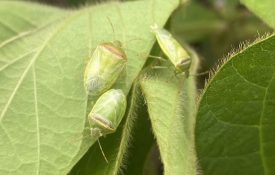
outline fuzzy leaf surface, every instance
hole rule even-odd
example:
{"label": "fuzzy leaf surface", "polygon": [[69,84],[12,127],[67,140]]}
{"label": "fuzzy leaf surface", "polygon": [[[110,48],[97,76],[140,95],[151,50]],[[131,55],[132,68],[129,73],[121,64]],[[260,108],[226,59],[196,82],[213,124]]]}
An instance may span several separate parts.
{"label": "fuzzy leaf surface", "polygon": [[[196,158],[194,152],[194,129],[195,113],[196,109],[195,104],[196,92],[194,75],[187,78],[183,75],[179,76],[175,76],[173,69],[175,69],[170,67],[172,69],[166,70],[157,70],[147,73],[141,83],[141,87],[145,97],[152,126],[154,135],[155,135],[159,148],[161,156],[161,159],[164,165],[164,175],[180,175],[185,174],[192,175],[196,175]],[[197,60],[194,56],[193,65],[191,70],[191,74],[195,72],[197,65]]]}

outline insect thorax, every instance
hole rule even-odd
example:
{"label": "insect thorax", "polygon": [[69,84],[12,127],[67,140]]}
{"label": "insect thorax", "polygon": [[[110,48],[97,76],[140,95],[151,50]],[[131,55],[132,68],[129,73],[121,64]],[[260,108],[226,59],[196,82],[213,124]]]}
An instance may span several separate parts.
{"label": "insect thorax", "polygon": [[103,50],[104,48],[106,52],[107,51],[114,56],[115,56],[115,58],[123,60],[126,60],[126,55],[122,48],[121,43],[118,41],[114,41],[116,42],[111,43],[113,42],[106,43],[102,43],[100,46]]}

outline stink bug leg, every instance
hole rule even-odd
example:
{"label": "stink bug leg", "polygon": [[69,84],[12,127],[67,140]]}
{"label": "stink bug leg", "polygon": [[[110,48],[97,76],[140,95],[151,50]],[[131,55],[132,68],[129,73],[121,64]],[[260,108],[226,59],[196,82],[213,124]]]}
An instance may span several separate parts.
{"label": "stink bug leg", "polygon": [[105,161],[107,162],[105,163],[109,163],[107,158],[103,150],[102,146],[100,142],[100,138],[99,137],[97,141],[100,149]]}

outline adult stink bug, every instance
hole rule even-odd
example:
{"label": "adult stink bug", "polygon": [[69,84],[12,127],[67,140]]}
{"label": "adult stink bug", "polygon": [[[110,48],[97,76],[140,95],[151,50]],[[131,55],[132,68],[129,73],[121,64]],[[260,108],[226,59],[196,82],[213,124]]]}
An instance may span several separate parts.
{"label": "adult stink bug", "polygon": [[100,95],[108,90],[115,82],[118,78],[121,73],[125,68],[127,62],[127,58],[125,53],[121,47],[121,46],[120,42],[106,42],[108,43],[103,43],[97,46],[91,57],[90,61],[86,67],[84,75],[84,85],[86,89],[87,94],[92,96],[96,96]]}
{"label": "adult stink bug", "polygon": [[91,135],[92,137],[97,138],[115,132],[121,121],[124,115],[126,108],[126,97],[121,89],[111,89],[100,96],[98,100],[96,102],[88,116],[88,120],[90,125]]}
{"label": "adult stink bug", "polygon": [[187,51],[182,47],[168,31],[164,29],[159,27],[155,24],[156,25],[151,26],[152,31],[155,35],[159,45],[160,45],[160,47],[164,53],[172,63],[175,67],[176,73],[181,73],[185,72],[188,76],[189,72],[189,69],[191,65],[191,58]]}

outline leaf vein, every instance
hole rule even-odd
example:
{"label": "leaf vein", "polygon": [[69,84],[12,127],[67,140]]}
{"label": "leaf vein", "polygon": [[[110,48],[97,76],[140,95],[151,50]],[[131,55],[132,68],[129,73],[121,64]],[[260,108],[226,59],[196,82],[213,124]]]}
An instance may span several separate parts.
{"label": "leaf vein", "polygon": [[246,82],[254,86],[258,87],[262,89],[266,89],[266,87],[256,84],[257,83],[252,82],[243,76],[234,65],[232,60],[232,67],[241,78]]}
{"label": "leaf vein", "polygon": [[33,80],[34,92],[35,110],[36,122],[37,138],[37,170],[36,174],[40,174],[40,129],[38,109],[38,106],[37,101],[38,103],[37,94],[36,79],[36,75],[35,68],[36,67],[32,66],[33,70]]}
{"label": "leaf vein", "polygon": [[5,65],[0,68],[0,72],[4,70],[18,61],[20,61],[20,60],[25,58],[29,55],[35,52],[37,48],[32,50],[31,51],[26,53],[21,56],[18,57],[14,59],[10,62],[9,62]]}
{"label": "leaf vein", "polygon": [[23,38],[28,36],[34,33],[44,29],[48,27],[56,22],[61,21],[64,17],[62,18],[58,18],[58,19],[44,25],[38,28],[34,29],[33,29],[19,33],[16,35],[0,43],[0,49],[9,44],[18,39],[23,39]]}
{"label": "leaf vein", "polygon": [[263,140],[263,121],[265,109],[265,105],[268,92],[269,88],[270,85],[274,78],[274,71],[272,77],[273,78],[271,78],[267,87],[265,93],[262,106],[263,106],[262,109],[261,115],[260,117],[259,132],[260,148],[260,152],[262,156],[261,157],[263,168],[264,174],[270,174],[267,172],[268,168],[266,161],[264,157],[265,153],[264,155]]}

